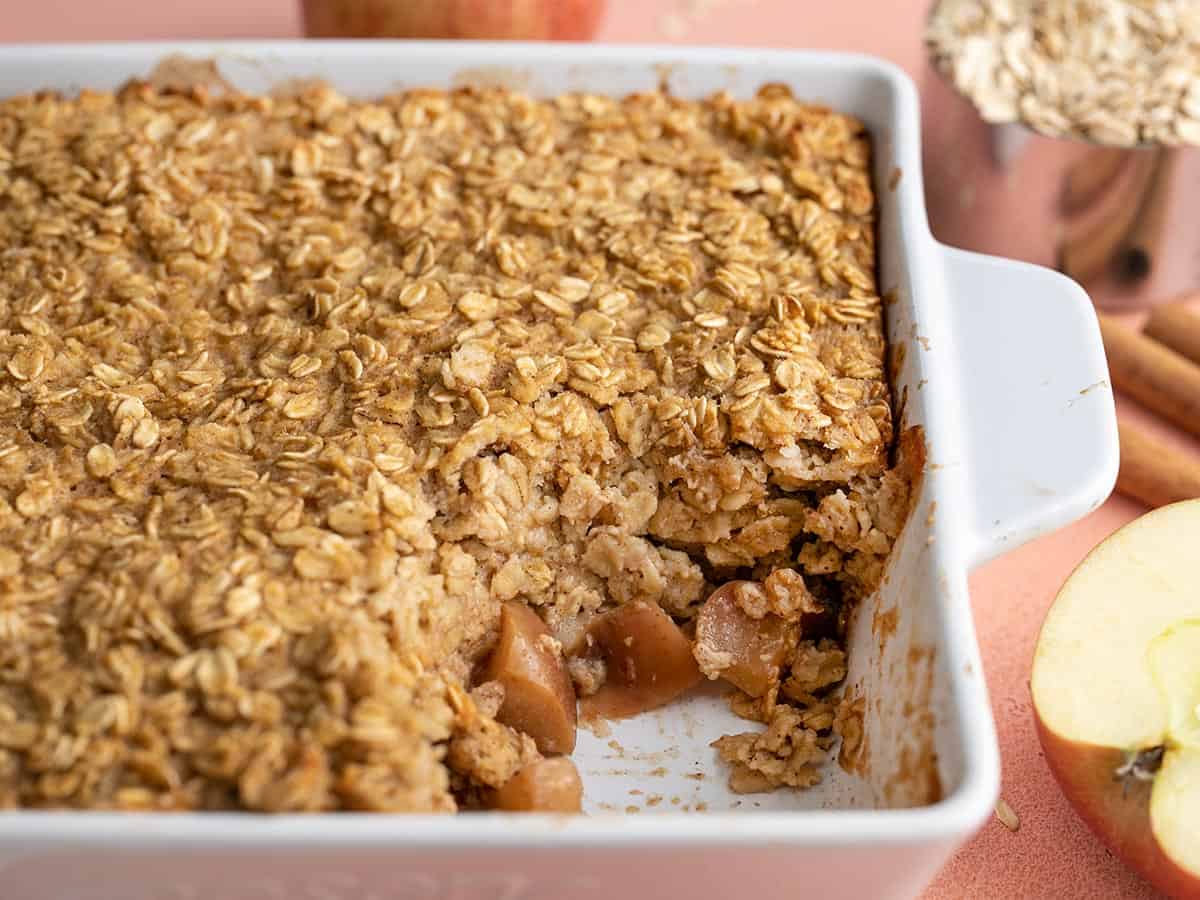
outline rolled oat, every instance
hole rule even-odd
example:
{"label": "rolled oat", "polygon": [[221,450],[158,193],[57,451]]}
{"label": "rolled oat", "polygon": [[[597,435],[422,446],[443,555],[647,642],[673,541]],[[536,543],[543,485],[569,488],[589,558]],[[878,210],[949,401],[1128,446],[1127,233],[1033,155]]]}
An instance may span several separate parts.
{"label": "rolled oat", "polygon": [[[528,738],[499,724],[467,694],[473,668],[494,642],[500,601],[517,598],[536,607],[562,642],[586,615],[619,602],[647,600],[686,620],[714,585],[744,569],[757,578],[795,567],[809,589],[773,605],[836,612],[875,583],[903,515],[903,483],[887,467],[892,425],[874,247],[868,140],[860,123],[767,87],[753,100],[566,95],[545,102],[501,90],[411,91],[364,103],[319,86],[281,97],[162,92],[137,82],[116,93],[17,96],[0,103],[0,720],[0,806],[290,810],[447,810],[470,805],[536,755]],[[831,740],[824,703],[810,698],[843,674],[830,636],[803,644],[787,689],[800,698],[772,717],[770,736],[721,751],[757,778],[807,785]],[[603,669],[574,664],[583,691],[595,689]]]}
{"label": "rolled oat", "polygon": [[956,88],[974,102],[983,118],[992,123],[1021,122],[1049,136],[1082,138],[1104,144],[1126,147],[1144,143],[1193,144],[1200,140],[1200,4],[1188,0],[938,0],[929,22],[925,38],[936,66],[951,78]]}

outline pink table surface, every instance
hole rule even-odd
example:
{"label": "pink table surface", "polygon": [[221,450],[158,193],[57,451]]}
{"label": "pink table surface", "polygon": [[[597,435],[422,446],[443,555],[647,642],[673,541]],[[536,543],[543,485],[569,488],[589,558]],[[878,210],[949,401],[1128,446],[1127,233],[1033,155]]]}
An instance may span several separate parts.
{"label": "pink table surface", "polygon": [[[1135,504],[1116,496],[1082,522],[1011,553],[980,570],[971,580],[972,597],[1003,755],[1003,795],[1022,821],[1015,834],[993,820],[953,859],[925,895],[926,900],[973,898],[1149,898],[1157,895],[1109,854],[1079,822],[1051,779],[1033,731],[1027,677],[1037,629],[1061,581],[1096,542],[1141,511]],[[903,66],[920,84],[925,108],[926,177],[935,190],[958,192],[963,204],[942,241],[1049,263],[1049,204],[1025,183],[1022,202],[1029,207],[1015,216],[1012,180],[979,167],[961,147],[982,140],[980,128],[926,67],[919,35],[928,0],[613,0],[598,39],[606,41],[753,45],[855,50],[883,56]],[[293,0],[212,0],[152,2],[145,0],[41,0],[33,4],[8,3],[0,28],[1,41],[269,37],[297,37],[300,25]],[[1172,432],[1127,403],[1121,403],[1121,415],[1139,421],[1178,445],[1200,451],[1200,445]]]}

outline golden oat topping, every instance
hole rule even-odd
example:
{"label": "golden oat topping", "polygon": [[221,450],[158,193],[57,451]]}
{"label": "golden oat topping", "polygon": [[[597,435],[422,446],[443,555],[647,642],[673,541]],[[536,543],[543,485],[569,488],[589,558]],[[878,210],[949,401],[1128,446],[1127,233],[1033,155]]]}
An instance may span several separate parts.
{"label": "golden oat topping", "polygon": [[[589,620],[617,604],[652,603],[685,624],[715,586],[735,577],[766,580],[753,608],[806,630],[779,673],[784,693],[824,691],[845,672],[831,657],[847,605],[875,584],[907,507],[906,483],[887,468],[892,429],[874,251],[868,139],[859,123],[766,86],[754,100],[567,95],[543,102],[506,90],[410,91],[367,103],[318,86],[285,98],[163,91],[135,82],[116,94],[20,96],[0,102],[0,726],[0,805],[281,810],[453,810],[541,757],[530,738],[501,723],[503,691],[473,688],[507,600],[534,606],[550,630],[542,644],[553,657],[566,653],[584,694],[605,680],[605,661],[576,654]],[[723,746],[744,787],[811,783],[831,739],[784,696],[769,717],[768,736]]]}

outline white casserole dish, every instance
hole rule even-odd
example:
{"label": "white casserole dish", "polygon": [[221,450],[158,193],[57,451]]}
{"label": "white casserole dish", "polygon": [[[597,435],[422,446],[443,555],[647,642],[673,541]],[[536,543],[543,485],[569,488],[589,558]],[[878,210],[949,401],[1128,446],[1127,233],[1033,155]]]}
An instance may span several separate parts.
{"label": "white casserole dish", "polygon": [[[675,93],[694,97],[724,88],[743,95],[772,80],[865,120],[875,138],[881,285],[894,293],[887,329],[896,352],[894,382],[906,426],[923,425],[929,458],[919,497],[880,592],[861,608],[852,627],[849,683],[866,695],[866,762],[857,775],[830,764],[823,784],[813,790],[744,797],[731,794],[709,741],[744,728],[714,691],[614,727],[607,737],[582,732],[575,757],[584,776],[590,817],[283,815],[0,812],[0,896],[8,900],[237,898],[241,900],[592,900],[657,896],[877,898],[913,896],[991,812],[999,786],[998,752],[969,607],[966,576],[980,562],[1083,515],[1107,497],[1116,476],[1117,446],[1113,401],[1095,318],[1084,291],[1053,271],[952,250],[933,241],[923,211],[917,92],[900,70],[872,58],[822,53],[571,45],[261,42],[0,47],[0,96],[50,88],[114,88],[174,53],[215,61],[224,79],[245,90],[266,90],[288,79],[320,77],[355,95],[377,94],[403,87],[501,79],[533,93],[653,91],[665,79]],[[934,776],[942,799],[929,803]]]}

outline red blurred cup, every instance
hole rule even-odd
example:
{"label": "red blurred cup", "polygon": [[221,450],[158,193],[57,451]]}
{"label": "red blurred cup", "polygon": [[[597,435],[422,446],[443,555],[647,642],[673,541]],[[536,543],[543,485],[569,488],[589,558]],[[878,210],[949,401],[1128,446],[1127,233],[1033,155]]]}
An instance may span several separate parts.
{"label": "red blurred cup", "polygon": [[301,0],[305,32],[309,38],[401,38],[511,40],[589,40],[596,34],[607,0]]}

